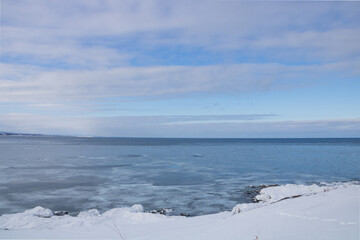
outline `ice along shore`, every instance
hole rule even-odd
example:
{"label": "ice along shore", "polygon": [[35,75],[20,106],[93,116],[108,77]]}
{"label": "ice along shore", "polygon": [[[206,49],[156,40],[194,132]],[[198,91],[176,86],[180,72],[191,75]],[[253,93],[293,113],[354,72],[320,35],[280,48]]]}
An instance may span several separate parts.
{"label": "ice along shore", "polygon": [[359,240],[359,209],[360,187],[358,182],[349,182],[307,186],[290,184],[281,186],[264,188],[256,197],[259,203],[241,204],[236,205],[231,212],[223,212],[216,214],[192,217],[166,216],[144,212],[141,205],[135,205],[129,208],[116,208],[101,214],[95,209],[84,212],[75,217],[67,215],[57,216],[49,209],[39,207],[15,214],[6,214],[0,217],[0,239],[7,239],[146,239],[205,239],[209,240],[228,239],[268,240],[273,239],[324,239],[329,240],[334,239]]}

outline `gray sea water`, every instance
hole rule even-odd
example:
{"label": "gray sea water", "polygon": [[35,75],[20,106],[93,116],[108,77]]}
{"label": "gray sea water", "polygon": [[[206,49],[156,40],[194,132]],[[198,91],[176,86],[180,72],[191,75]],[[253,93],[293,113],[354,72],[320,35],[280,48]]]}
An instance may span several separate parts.
{"label": "gray sea water", "polygon": [[179,213],[186,213],[192,215],[200,215],[229,210],[238,203],[252,201],[247,192],[250,185],[295,183],[300,184],[356,180],[360,180],[360,139],[169,139],[135,138],[95,138],[32,136],[0,136],[0,214],[20,212],[36,206],[41,206],[56,210],[65,210],[73,214],[93,208],[103,211],[118,207],[128,207],[134,204],[142,204],[146,210],[172,208]]}

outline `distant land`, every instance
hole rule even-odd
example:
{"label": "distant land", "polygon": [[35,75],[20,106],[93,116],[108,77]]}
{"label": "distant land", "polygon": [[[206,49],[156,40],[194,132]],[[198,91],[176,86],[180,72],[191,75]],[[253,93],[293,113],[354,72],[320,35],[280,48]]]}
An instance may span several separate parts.
{"label": "distant land", "polygon": [[8,136],[46,136],[48,135],[40,134],[25,133],[21,133],[5,132],[1,132],[0,130],[0,137],[1,135],[5,136],[3,135]]}

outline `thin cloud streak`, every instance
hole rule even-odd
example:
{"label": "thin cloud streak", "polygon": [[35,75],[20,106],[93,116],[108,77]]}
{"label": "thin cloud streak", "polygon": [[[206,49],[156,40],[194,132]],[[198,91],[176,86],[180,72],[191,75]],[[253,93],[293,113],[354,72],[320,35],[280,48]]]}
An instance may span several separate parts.
{"label": "thin cloud streak", "polygon": [[289,89],[315,84],[319,77],[328,77],[327,81],[341,77],[346,79],[359,76],[360,63],[335,63],[312,66],[289,66],[278,64],[241,64],[193,67],[181,66],[135,67],[129,67],[99,70],[49,70],[38,68],[33,68],[27,65],[11,65],[5,64],[1,65],[2,70],[0,84],[0,102],[41,103],[45,104],[58,102],[63,103],[69,103],[81,100],[86,101],[94,101],[103,98],[165,96],[171,97],[197,93],[235,93],[258,91]]}

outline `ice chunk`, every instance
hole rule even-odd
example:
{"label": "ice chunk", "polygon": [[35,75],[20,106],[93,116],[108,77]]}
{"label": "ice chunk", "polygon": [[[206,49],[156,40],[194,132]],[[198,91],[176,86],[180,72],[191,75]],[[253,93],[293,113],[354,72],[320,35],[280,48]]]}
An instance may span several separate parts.
{"label": "ice chunk", "polygon": [[233,208],[231,212],[234,216],[234,214],[239,214],[240,212],[244,212],[259,208],[264,206],[268,204],[262,203],[249,203],[247,204],[238,204]]}
{"label": "ice chunk", "polygon": [[98,210],[96,209],[92,209],[84,212],[80,212],[78,215],[78,217],[82,218],[91,217],[95,217],[100,216],[100,214]]}
{"label": "ice chunk", "polygon": [[136,204],[134,205],[130,208],[132,212],[143,212],[144,210],[143,206],[140,204]]}
{"label": "ice chunk", "polygon": [[53,216],[54,215],[52,211],[52,210],[46,208],[40,207],[42,206],[38,206],[32,209],[27,210],[24,212],[26,216],[27,215],[31,215],[39,217],[48,218]]}

